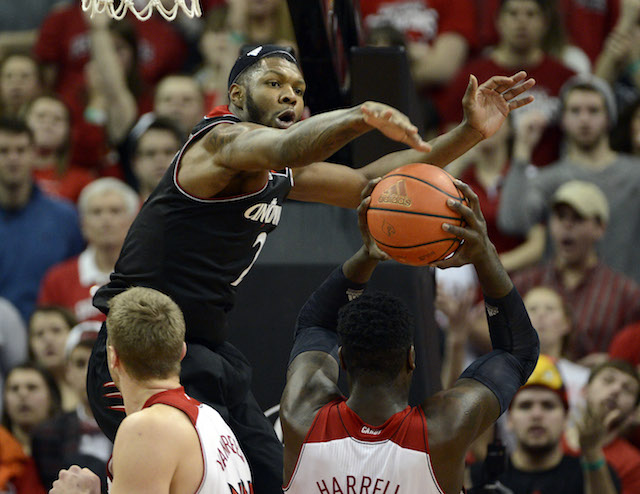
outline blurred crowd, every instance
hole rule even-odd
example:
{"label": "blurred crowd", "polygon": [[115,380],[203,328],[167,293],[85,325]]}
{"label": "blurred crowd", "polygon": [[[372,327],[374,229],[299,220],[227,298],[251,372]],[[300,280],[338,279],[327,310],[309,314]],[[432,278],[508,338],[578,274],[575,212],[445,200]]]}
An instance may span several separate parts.
{"label": "blurred crowd", "polygon": [[[516,493],[527,475],[562,477],[566,457],[578,457],[586,417],[601,416],[608,433],[599,439],[622,493],[640,493],[640,377],[640,258],[634,246],[640,238],[640,0],[360,0],[364,37],[371,46],[397,46],[407,54],[428,137],[446,131],[463,119],[460,102],[472,73],[482,82],[493,75],[510,75],[525,69],[536,81],[534,102],[511,116],[499,132],[447,167],[450,172],[472,186],[479,196],[491,238],[525,302],[541,340],[543,367],[517,397],[495,435],[506,445],[509,459],[501,482]],[[2,424],[0,428],[0,491],[46,492],[60,469],[77,463],[103,475],[111,447],[93,420],[84,389],[88,357],[103,315],[90,303],[95,290],[108,280],[131,222],[196,123],[214,106],[226,104],[227,75],[242,47],[268,42],[297,47],[285,0],[201,0],[204,17],[168,22],[156,15],[144,23],[131,15],[116,23],[102,14],[89,19],[78,0],[24,0],[0,4],[0,373]],[[472,270],[438,272],[437,308],[443,339],[442,386],[451,385],[471,358],[490,349],[485,315]],[[469,453],[469,486],[482,484],[489,436]]]}

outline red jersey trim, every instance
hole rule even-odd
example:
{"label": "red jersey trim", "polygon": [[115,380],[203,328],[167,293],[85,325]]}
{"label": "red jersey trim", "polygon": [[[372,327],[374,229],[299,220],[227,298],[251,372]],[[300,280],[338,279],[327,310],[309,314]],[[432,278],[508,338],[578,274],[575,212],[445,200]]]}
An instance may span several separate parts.
{"label": "red jersey trim", "polygon": [[156,404],[163,404],[171,406],[182,411],[188,416],[194,427],[195,427],[198,415],[200,402],[185,394],[184,387],[182,387],[172,389],[158,393],[150,397],[145,403],[142,408],[146,408]]}

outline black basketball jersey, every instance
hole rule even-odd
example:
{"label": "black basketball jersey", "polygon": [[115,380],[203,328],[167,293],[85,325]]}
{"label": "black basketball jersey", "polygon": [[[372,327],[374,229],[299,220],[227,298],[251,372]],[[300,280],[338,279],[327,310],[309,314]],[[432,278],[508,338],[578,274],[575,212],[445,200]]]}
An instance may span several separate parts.
{"label": "black basketball jersey", "polygon": [[109,299],[132,286],[142,286],[156,289],[170,296],[182,309],[186,321],[187,341],[204,340],[214,345],[224,340],[225,315],[234,305],[236,287],[249,271],[259,255],[268,235],[280,222],[282,205],[293,184],[292,173],[288,168],[281,172],[270,172],[268,180],[262,189],[254,193],[225,198],[206,199],[192,196],[181,188],[177,178],[181,157],[187,147],[203,136],[214,126],[221,123],[236,123],[241,121],[228,111],[228,107],[217,107],[197,125],[154,191],[142,207],[128,233],[109,283],[98,290],[94,298],[94,305],[106,315]]}

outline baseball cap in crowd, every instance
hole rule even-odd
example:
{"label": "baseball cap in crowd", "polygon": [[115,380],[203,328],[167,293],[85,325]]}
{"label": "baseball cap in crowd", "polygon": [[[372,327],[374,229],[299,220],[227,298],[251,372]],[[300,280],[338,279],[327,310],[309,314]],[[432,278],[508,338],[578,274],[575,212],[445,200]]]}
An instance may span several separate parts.
{"label": "baseball cap in crowd", "polygon": [[598,219],[602,224],[607,224],[609,219],[609,205],[606,197],[599,187],[589,182],[573,180],[565,183],[558,188],[555,193],[552,200],[552,207],[562,204],[566,204],[573,208],[581,217],[588,219]]}
{"label": "baseball cap in crowd", "polygon": [[517,391],[533,387],[539,387],[548,389],[558,394],[562,401],[565,411],[569,408],[567,392],[561,375],[552,358],[544,354],[540,354],[535,368],[526,383]]}
{"label": "baseball cap in crowd", "polygon": [[298,62],[292,52],[291,48],[283,46],[266,44],[253,47],[240,55],[236,61],[230,72],[228,80],[228,89],[235,82],[242,72],[260,60],[268,57],[277,56],[284,58],[298,66],[299,66]]}
{"label": "baseball cap in crowd", "polygon": [[68,358],[76,347],[81,343],[87,342],[93,344],[97,339],[99,331],[101,327],[101,323],[97,321],[85,321],[78,324],[72,328],[68,335],[65,347],[65,356]]}
{"label": "baseball cap in crowd", "polygon": [[612,359],[624,360],[636,367],[640,366],[640,323],[634,323],[624,328],[617,333],[610,344],[608,351],[609,357]]}

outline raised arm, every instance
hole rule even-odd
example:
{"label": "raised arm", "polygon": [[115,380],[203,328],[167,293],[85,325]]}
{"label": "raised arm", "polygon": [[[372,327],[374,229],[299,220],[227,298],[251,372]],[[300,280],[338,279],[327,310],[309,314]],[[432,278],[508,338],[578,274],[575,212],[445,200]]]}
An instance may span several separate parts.
{"label": "raised arm", "polygon": [[464,113],[464,119],[457,127],[431,141],[431,150],[425,150],[416,148],[390,153],[359,169],[325,163],[315,163],[309,166],[295,171],[295,185],[289,197],[301,201],[319,202],[343,207],[356,208],[360,202],[360,192],[369,180],[382,176],[398,167],[412,163],[421,162],[443,167],[465,153],[480,141],[493,135],[500,127],[510,112],[533,101],[533,96],[517,97],[535,85],[534,79],[526,79],[527,73],[522,71],[510,77],[502,76],[494,76],[479,86],[476,78],[472,75],[462,101]]}
{"label": "raised arm", "polygon": [[457,180],[456,184],[469,201],[469,207],[461,202],[451,201],[450,207],[461,214],[466,221],[467,227],[458,227],[446,224],[442,227],[465,241],[453,257],[433,264],[438,267],[445,268],[470,263],[474,265],[484,294],[486,311],[493,348],[492,352],[478,359],[467,368],[453,387],[428,399],[423,405],[430,428],[429,442],[436,477],[451,490],[461,485],[464,465],[464,455],[469,445],[505,411],[516,392],[526,381],[536,364],[539,352],[538,336],[530,321],[521,299],[500,262],[496,251],[489,239],[477,196],[467,185]]}
{"label": "raised arm", "polygon": [[366,285],[379,261],[388,257],[377,249],[368,235],[366,228],[366,208],[371,198],[366,198],[359,209],[360,226],[365,239],[364,246],[340,267],[335,270],[309,298],[299,313],[287,374],[287,381],[281,401],[280,415],[284,435],[285,451],[284,455],[285,483],[293,473],[300,448],[318,410],[327,403],[341,395],[337,385],[339,371],[337,354],[338,340],[336,328],[339,309],[364,291]]}

